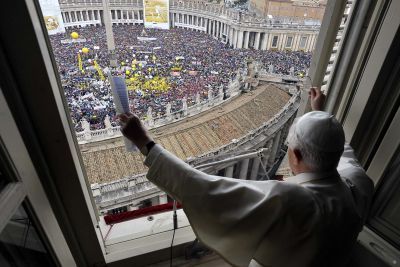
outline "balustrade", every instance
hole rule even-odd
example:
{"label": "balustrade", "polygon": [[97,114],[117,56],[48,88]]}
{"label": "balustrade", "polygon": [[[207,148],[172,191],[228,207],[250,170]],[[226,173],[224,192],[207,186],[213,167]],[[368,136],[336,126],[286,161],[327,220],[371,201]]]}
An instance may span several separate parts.
{"label": "balustrade", "polygon": [[[226,100],[223,99],[224,93],[220,91],[218,95],[200,103],[188,107],[186,111],[182,109],[178,111],[170,113],[170,114],[152,118],[150,124],[148,119],[143,122],[147,128],[151,129],[163,126],[169,123],[179,121],[185,118],[193,116],[198,114],[222,103],[232,99],[238,95],[240,90],[240,83],[232,81],[228,87],[228,89],[226,93],[232,96]],[[76,132],[76,136],[79,144],[83,144],[91,142],[96,142],[118,137],[123,136],[120,130],[120,126],[113,127],[97,130],[88,131]]]}

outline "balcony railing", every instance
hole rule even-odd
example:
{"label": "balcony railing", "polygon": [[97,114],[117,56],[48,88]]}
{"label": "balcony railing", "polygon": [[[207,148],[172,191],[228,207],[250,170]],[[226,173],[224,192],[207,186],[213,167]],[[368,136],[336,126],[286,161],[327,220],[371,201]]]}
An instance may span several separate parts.
{"label": "balcony railing", "polygon": [[[218,95],[214,96],[207,100],[197,104],[191,106],[186,109],[182,109],[167,115],[165,115],[148,120],[144,121],[145,126],[149,129],[157,128],[173,122],[176,122],[189,117],[196,115],[200,113],[208,110],[215,106],[222,104],[224,102],[229,101],[238,95],[240,90],[241,84],[237,81],[231,81],[228,87],[226,94],[230,95],[230,98],[224,100],[224,93],[220,91]],[[116,126],[103,129],[97,130],[76,132],[76,136],[79,144],[83,144],[92,142],[103,141],[109,139],[116,138],[122,136],[122,134],[120,130],[120,126]]]}

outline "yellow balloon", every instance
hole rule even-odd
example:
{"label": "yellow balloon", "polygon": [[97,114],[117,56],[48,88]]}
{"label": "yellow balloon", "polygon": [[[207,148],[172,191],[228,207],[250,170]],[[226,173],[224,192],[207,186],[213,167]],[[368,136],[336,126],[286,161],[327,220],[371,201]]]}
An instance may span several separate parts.
{"label": "yellow balloon", "polygon": [[121,62],[121,66],[122,64],[124,67],[125,63],[126,62]]}
{"label": "yellow balloon", "polygon": [[128,71],[127,69],[125,73],[127,74],[125,75],[127,75],[131,74],[130,73],[129,69]]}
{"label": "yellow balloon", "polygon": [[85,55],[86,54],[89,52],[89,49],[85,47],[83,49],[82,47],[82,51]]}
{"label": "yellow balloon", "polygon": [[72,39],[78,39],[79,38],[79,34],[76,32],[72,32],[70,35]]}

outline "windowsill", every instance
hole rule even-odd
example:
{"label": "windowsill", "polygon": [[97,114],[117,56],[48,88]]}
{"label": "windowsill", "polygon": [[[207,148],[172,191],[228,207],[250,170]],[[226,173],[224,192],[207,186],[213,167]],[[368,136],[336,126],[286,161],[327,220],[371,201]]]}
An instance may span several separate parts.
{"label": "windowsill", "polygon": [[[173,233],[173,223],[172,219],[173,211],[152,215],[153,221],[148,221],[146,217],[119,223],[112,226],[105,224],[103,217],[100,218],[99,225],[105,239],[106,252],[105,257],[107,263],[116,261],[164,249],[170,247]],[[196,237],[193,232],[188,220],[182,209],[177,210],[178,226],[179,227],[176,231],[174,239],[174,246],[193,241]]]}

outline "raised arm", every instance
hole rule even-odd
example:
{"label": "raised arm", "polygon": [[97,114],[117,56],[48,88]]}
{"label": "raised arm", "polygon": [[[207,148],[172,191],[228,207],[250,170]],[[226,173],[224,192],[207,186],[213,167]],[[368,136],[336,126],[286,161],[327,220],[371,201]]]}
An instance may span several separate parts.
{"label": "raised arm", "polygon": [[[231,263],[236,266],[247,266],[257,250],[260,243],[271,226],[275,225],[282,213],[286,212],[283,206],[284,197],[280,197],[282,190],[276,189],[283,184],[276,181],[243,181],[235,179],[209,175],[195,169],[157,144],[151,148],[146,158],[145,163],[149,168],[147,176],[149,180],[181,203],[193,229],[197,236],[202,242],[222,255]],[[120,117],[124,124],[122,132],[142,150],[152,140],[147,132],[137,117],[131,114],[127,114]]]}

